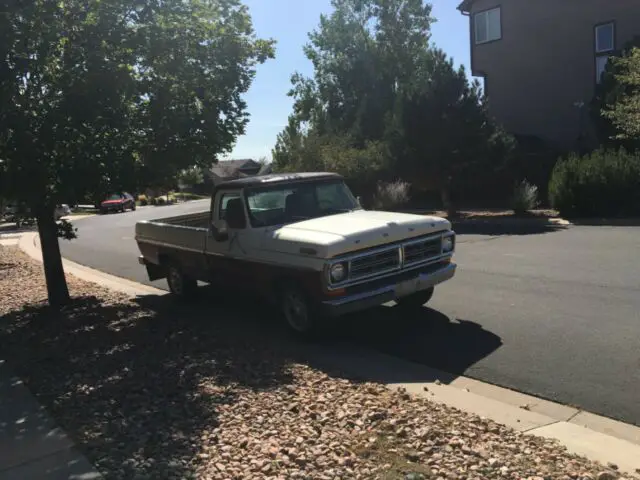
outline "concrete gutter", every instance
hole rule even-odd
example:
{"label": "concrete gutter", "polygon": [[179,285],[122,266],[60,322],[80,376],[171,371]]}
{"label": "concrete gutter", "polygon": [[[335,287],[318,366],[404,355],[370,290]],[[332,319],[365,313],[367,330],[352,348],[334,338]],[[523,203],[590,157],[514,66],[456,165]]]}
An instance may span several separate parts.
{"label": "concrete gutter", "polygon": [[[403,388],[410,392],[470,413],[488,418],[528,435],[534,435],[556,440],[571,452],[604,464],[613,463],[622,471],[640,479],[640,427],[613,420],[572,407],[549,401],[465,377],[451,374],[376,352],[347,345],[328,348],[315,345],[305,345],[305,353],[313,361],[362,379],[386,384],[390,388]],[[145,295],[165,295],[165,291],[120,278],[64,260],[65,271],[82,279],[132,296]],[[20,240],[19,247],[33,258],[41,260],[36,234],[27,233]]]}

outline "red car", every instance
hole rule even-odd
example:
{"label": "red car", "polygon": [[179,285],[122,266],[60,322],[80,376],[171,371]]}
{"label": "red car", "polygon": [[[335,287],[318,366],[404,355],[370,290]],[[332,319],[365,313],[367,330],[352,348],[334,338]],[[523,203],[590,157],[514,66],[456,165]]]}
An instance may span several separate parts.
{"label": "red car", "polygon": [[124,192],[110,195],[107,199],[101,202],[100,207],[100,213],[107,213],[113,211],[119,212],[123,212],[127,209],[136,210],[136,203],[134,197],[128,193]]}

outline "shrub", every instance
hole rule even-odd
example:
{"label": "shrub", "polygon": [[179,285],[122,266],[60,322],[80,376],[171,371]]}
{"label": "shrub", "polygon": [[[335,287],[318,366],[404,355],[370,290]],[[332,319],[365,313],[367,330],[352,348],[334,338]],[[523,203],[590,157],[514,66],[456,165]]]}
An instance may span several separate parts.
{"label": "shrub", "polygon": [[538,187],[529,183],[526,179],[515,185],[511,201],[511,207],[516,214],[523,214],[538,207],[539,206],[538,191]]}
{"label": "shrub", "polygon": [[149,200],[149,204],[153,206],[157,205],[157,199],[154,197],[153,197]]}
{"label": "shrub", "polygon": [[399,180],[388,183],[378,183],[373,199],[372,205],[374,209],[391,210],[405,205],[409,202],[410,196],[409,197],[410,184]]}
{"label": "shrub", "polygon": [[632,154],[623,149],[617,150],[600,149],[584,156],[573,154],[559,161],[553,171],[549,187],[550,203],[565,216],[610,217],[640,215],[640,154]]}
{"label": "shrub", "polygon": [[158,197],[156,200],[156,205],[161,206],[166,204],[167,202],[164,197]]}
{"label": "shrub", "polygon": [[140,206],[144,206],[148,205],[148,200],[146,195],[143,194],[138,196],[138,200],[137,202]]}

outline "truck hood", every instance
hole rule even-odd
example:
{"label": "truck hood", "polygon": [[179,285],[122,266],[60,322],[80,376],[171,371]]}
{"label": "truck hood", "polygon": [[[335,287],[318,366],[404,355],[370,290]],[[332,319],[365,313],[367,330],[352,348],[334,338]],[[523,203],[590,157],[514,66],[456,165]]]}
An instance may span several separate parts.
{"label": "truck hood", "polygon": [[287,225],[274,230],[267,241],[266,248],[284,253],[301,254],[300,248],[314,248],[317,257],[328,258],[351,252],[450,229],[451,223],[444,218],[420,215],[389,212],[356,210],[352,212],[312,219]]}

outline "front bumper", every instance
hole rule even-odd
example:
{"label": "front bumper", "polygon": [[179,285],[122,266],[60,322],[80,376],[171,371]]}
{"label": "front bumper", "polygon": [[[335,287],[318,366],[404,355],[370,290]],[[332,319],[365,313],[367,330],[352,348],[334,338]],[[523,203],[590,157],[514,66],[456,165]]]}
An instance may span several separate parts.
{"label": "front bumper", "polygon": [[398,298],[431,288],[452,278],[455,274],[457,266],[455,263],[449,263],[437,269],[427,272],[421,272],[410,278],[375,288],[368,291],[353,294],[322,302],[322,306],[326,314],[333,317],[355,312],[382,305]]}
{"label": "front bumper", "polygon": [[118,211],[122,209],[123,209],[124,205],[123,203],[119,203],[115,204],[111,204],[101,205],[100,208],[101,211]]}

